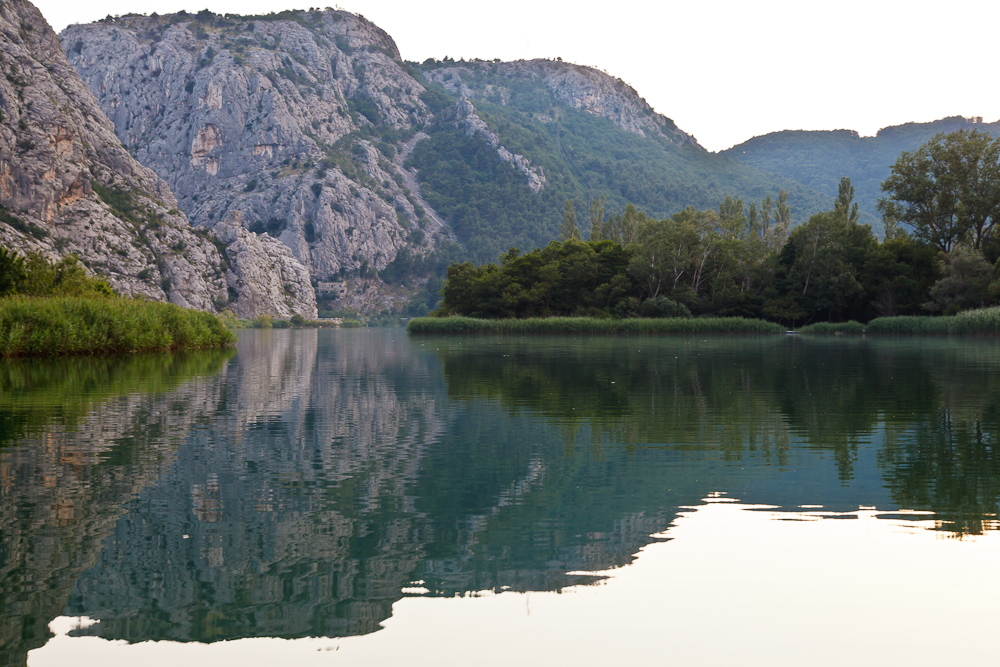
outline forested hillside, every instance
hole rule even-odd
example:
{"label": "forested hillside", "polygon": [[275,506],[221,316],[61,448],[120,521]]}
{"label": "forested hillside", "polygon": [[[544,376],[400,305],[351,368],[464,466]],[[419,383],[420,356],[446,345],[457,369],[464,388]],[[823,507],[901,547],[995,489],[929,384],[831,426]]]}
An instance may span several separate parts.
{"label": "forested hillside", "polygon": [[964,129],[978,129],[1000,137],[1000,123],[983,123],[981,118],[965,118],[957,116],[926,123],[911,123],[883,128],[873,137],[863,137],[851,130],[817,131],[788,130],[756,137],[719,154],[737,159],[755,168],[797,181],[804,186],[829,198],[836,197],[841,177],[846,176],[851,179],[862,214],[862,221],[872,223],[877,230],[881,230],[880,217],[876,208],[878,199],[882,197],[881,184],[890,174],[890,168],[902,151],[912,151],[939,133]]}
{"label": "forested hillside", "polygon": [[[586,211],[590,200],[605,195],[608,213],[622,212],[629,202],[653,217],[665,217],[690,206],[715,209],[728,195],[755,202],[782,189],[789,191],[794,224],[830,206],[831,200],[794,181],[765,174],[734,159],[707,152],[667,118],[656,113],[636,92],[619,80],[592,69],[559,62],[538,60],[516,63],[428,61],[417,67],[429,89],[424,99],[437,105],[438,111],[425,130],[431,138],[416,145],[410,164],[416,166],[425,197],[449,222],[475,262],[492,261],[511,246],[529,250],[558,237],[565,201],[572,200],[577,211]],[[511,161],[497,160],[497,152],[504,149],[525,161],[544,181],[534,189],[529,177]]]}

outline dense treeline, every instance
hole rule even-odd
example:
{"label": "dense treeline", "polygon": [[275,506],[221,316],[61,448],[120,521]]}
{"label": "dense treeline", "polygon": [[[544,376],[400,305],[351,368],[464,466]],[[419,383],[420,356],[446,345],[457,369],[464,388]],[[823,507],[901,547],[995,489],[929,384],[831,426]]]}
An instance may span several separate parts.
{"label": "dense treeline", "polygon": [[[734,316],[762,318],[794,326],[814,322],[868,321],[876,317],[948,314],[994,304],[1000,296],[1000,281],[997,277],[1000,241],[993,232],[993,213],[1000,210],[1000,141],[981,133],[962,131],[938,136],[917,151],[901,154],[883,187],[884,239],[880,240],[860,218],[850,179],[843,178],[833,207],[790,231],[787,194],[745,206],[743,200],[727,197],[717,211],[689,208],[666,219],[653,219],[631,206],[622,214],[605,219],[603,200],[591,202],[588,222],[578,225],[571,201],[563,211],[562,240],[523,255],[515,248],[501,255],[499,264],[475,266],[468,262],[450,266],[438,314],[490,318],[569,316],[627,317]],[[581,227],[590,229],[590,241],[580,241]]]}

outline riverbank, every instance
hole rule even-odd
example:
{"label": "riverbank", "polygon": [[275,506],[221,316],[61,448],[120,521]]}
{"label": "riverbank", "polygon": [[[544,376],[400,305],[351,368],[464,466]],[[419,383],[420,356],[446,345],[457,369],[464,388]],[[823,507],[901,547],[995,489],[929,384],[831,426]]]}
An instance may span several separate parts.
{"label": "riverbank", "polygon": [[441,318],[431,317],[415,318],[407,324],[407,333],[421,335],[446,334],[624,334],[647,335],[688,334],[785,334],[785,328],[778,324],[761,320],[737,317],[700,319],[694,318],[651,318],[609,319],[577,317],[530,318],[520,319],[482,319],[455,316]]}
{"label": "riverbank", "polygon": [[866,325],[858,322],[828,323],[818,323],[804,327],[798,331],[803,334],[824,335],[857,335],[861,334],[882,335],[1000,335],[1000,306],[962,312],[953,316],[901,316],[876,318]]}
{"label": "riverbank", "polygon": [[107,354],[223,347],[235,344],[236,337],[215,314],[182,308],[171,304],[113,297],[35,297],[11,296],[0,299],[0,357],[22,357],[85,354]]}

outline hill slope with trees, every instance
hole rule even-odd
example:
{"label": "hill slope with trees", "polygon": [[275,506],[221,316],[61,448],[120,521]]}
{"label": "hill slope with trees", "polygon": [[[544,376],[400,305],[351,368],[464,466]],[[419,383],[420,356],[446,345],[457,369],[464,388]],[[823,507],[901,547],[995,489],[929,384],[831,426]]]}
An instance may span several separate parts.
{"label": "hill slope with trees", "polygon": [[864,222],[872,223],[877,230],[881,230],[880,216],[876,204],[883,195],[880,184],[890,175],[890,168],[902,151],[913,151],[939,133],[968,129],[977,129],[1000,137],[1000,123],[983,123],[981,118],[967,118],[956,116],[925,123],[911,123],[883,128],[873,137],[864,137],[852,130],[815,131],[787,130],[756,137],[719,153],[739,160],[762,171],[788,178],[828,197],[836,197],[841,177],[846,176],[852,180]]}

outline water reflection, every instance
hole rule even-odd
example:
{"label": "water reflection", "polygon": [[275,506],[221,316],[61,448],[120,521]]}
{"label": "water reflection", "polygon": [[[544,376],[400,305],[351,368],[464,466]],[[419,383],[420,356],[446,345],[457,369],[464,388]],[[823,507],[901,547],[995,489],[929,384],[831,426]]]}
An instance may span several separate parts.
{"label": "water reflection", "polygon": [[[718,452],[728,461],[738,461],[752,452],[771,464],[785,465],[790,445],[832,453],[844,485],[857,476],[880,475],[898,506],[930,510],[938,515],[940,527],[961,533],[981,533],[983,517],[996,516],[1000,494],[1000,455],[996,450],[1000,404],[1000,348],[993,340],[857,340],[763,339],[751,341],[721,338],[710,340],[597,339],[552,350],[550,342],[483,340],[459,345],[438,341],[453,398],[492,397],[508,410],[533,409],[562,424],[566,434],[589,429],[595,448],[615,443],[632,449],[659,443]],[[857,470],[858,449],[866,444],[877,446],[879,470]]]}
{"label": "water reflection", "polygon": [[190,378],[218,372],[230,354],[216,351],[176,355],[144,355],[123,359],[103,358],[16,361],[0,364],[0,411],[3,427],[0,454],[0,650],[4,664],[18,664],[30,649],[41,645],[48,636],[47,622],[61,613],[78,575],[92,566],[106,536],[112,532],[124,503],[157,481],[192,424],[214,410],[219,402],[211,387]]}
{"label": "water reflection", "polygon": [[236,357],[83,372],[73,371],[76,381],[12,366],[0,373],[0,423],[13,424],[0,451],[0,588],[3,655],[22,655],[45,640],[47,623],[61,613],[101,620],[73,633],[129,640],[215,641],[247,637],[341,637],[375,632],[406,595],[450,596],[475,591],[552,591],[600,579],[602,571],[625,565],[676,521],[679,512],[715,492],[791,510],[805,504],[852,512],[860,505],[931,512],[921,523],[961,537],[994,527],[1000,487],[996,447],[1000,347],[992,341],[584,338],[408,338],[399,331],[245,331]]}

